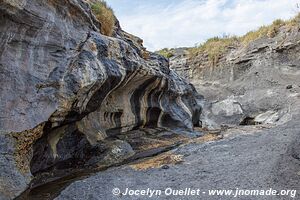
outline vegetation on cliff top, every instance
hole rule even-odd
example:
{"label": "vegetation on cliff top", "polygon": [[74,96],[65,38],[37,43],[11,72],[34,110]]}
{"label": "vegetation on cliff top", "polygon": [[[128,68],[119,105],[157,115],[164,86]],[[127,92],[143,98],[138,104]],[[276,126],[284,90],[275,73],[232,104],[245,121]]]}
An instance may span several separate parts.
{"label": "vegetation on cliff top", "polygon": [[216,37],[209,39],[204,43],[197,46],[189,49],[192,56],[194,55],[206,53],[208,56],[209,60],[213,62],[213,63],[217,62],[221,55],[231,47],[236,47],[240,45],[243,46],[247,46],[251,42],[260,38],[265,37],[271,38],[275,37],[278,33],[281,27],[286,27],[288,31],[295,27],[299,25],[300,19],[300,13],[292,19],[286,21],[279,19],[275,20],[271,25],[266,26],[262,26],[258,29],[254,31],[251,31],[240,37],[234,36]]}
{"label": "vegetation on cliff top", "polygon": [[167,58],[169,58],[175,55],[171,52],[173,49],[164,48],[164,49],[159,50],[155,53],[157,53]]}
{"label": "vegetation on cliff top", "polygon": [[[197,46],[188,49],[191,57],[195,56],[199,54],[205,54],[208,56],[208,60],[213,64],[217,63],[220,57],[227,51],[231,48],[234,48],[240,46],[248,46],[250,42],[251,42],[260,38],[266,37],[271,38],[275,37],[278,33],[281,27],[285,27],[289,31],[294,27],[298,27],[300,24],[300,13],[293,18],[285,21],[280,19],[275,20],[271,25],[266,26],[262,26],[258,29],[254,31],[251,31],[240,37],[235,36],[231,36],[215,37],[209,39],[205,42]],[[170,49],[165,48],[165,49],[160,50],[156,52],[168,58],[173,56]]]}
{"label": "vegetation on cliff top", "polygon": [[90,1],[91,9],[93,13],[101,24],[100,31],[101,33],[108,36],[112,36],[114,29],[114,27],[116,20],[113,10],[109,7],[105,1],[101,0],[96,0],[98,1]]}
{"label": "vegetation on cliff top", "polygon": [[209,39],[204,43],[196,47],[190,48],[189,51],[192,56],[194,56],[200,54],[205,54],[205,52],[208,56],[209,61],[213,62],[214,65],[218,60],[220,55],[225,52],[228,48],[238,46],[239,42],[239,38],[234,36],[225,36],[223,37],[214,37]]}

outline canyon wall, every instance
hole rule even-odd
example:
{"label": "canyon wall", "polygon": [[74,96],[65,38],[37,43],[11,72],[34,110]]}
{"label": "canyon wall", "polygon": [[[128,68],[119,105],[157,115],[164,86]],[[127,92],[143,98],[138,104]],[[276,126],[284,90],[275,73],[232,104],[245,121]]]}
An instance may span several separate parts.
{"label": "canyon wall", "polygon": [[203,98],[196,91],[193,86],[170,69],[168,61],[163,57],[147,51],[142,45],[142,40],[123,31],[117,21],[112,38],[99,33],[100,22],[93,15],[87,2],[80,0],[25,0],[17,1],[5,0],[0,3],[0,103],[0,132],[0,199],[12,199],[18,195],[27,188],[31,180],[43,172],[48,172],[55,169],[85,168],[103,162],[107,165],[119,162],[135,154],[131,146],[125,141],[118,139],[119,135],[125,134],[129,131],[149,128],[167,130],[173,132],[192,132],[194,125],[198,125],[201,108],[199,102]]}
{"label": "canyon wall", "polygon": [[273,37],[264,36],[251,41],[246,45],[241,44],[229,46],[215,60],[211,60],[206,52],[196,54],[192,54],[189,48],[173,49],[172,53],[174,56],[170,58],[170,67],[195,85],[197,91],[205,97],[202,119],[203,125],[209,128],[220,128],[221,125],[256,124],[264,123],[273,124],[281,124],[290,120],[293,114],[299,114],[300,86],[300,42],[299,25],[291,26],[282,26]]}

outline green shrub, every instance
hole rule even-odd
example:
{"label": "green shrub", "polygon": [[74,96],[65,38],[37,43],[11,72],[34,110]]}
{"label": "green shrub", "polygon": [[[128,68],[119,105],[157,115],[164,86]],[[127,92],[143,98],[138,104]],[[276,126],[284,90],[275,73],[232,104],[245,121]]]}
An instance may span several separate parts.
{"label": "green shrub", "polygon": [[96,1],[90,2],[92,13],[96,16],[97,20],[101,23],[100,32],[105,35],[110,36],[112,36],[116,19],[114,15],[114,13],[112,9],[108,6],[106,2],[102,0],[100,0]]}
{"label": "green shrub", "polygon": [[155,52],[167,58],[170,58],[174,56],[175,55],[171,52],[172,50],[173,49],[163,48],[165,49],[157,50],[159,51]]}

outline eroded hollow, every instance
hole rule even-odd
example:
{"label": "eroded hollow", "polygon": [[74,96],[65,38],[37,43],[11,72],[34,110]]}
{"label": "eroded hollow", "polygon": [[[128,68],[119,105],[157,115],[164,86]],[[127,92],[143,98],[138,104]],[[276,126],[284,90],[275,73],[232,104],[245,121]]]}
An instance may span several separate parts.
{"label": "eroded hollow", "polygon": [[37,175],[39,173],[74,168],[82,168],[86,165],[92,163],[91,159],[96,156],[98,157],[105,153],[105,145],[101,143],[98,143],[92,146],[88,141],[83,133],[78,130],[68,126],[66,127],[61,127],[53,130],[45,134],[34,144],[33,149],[33,157],[30,164],[31,171],[33,175]]}
{"label": "eroded hollow", "polygon": [[[63,123],[49,124],[48,128],[44,130],[42,137],[35,142],[33,146],[33,155],[30,165],[30,169],[35,178],[32,189],[60,180],[71,182],[69,176],[73,174],[76,178],[80,174],[96,170],[103,170],[109,167],[119,165],[137,159],[156,154],[179,144],[188,137],[181,134],[175,134],[174,131],[187,130],[193,129],[193,125],[198,125],[201,109],[191,92],[187,92],[186,96],[180,96],[171,89],[169,83],[161,78],[140,76],[143,74],[138,74],[125,84],[116,88],[104,98],[102,98],[101,87],[96,91],[87,104],[86,109],[84,103],[80,104],[80,109],[73,108],[67,116]],[[50,191],[56,194],[61,188],[57,188]],[[77,114],[80,110],[81,109],[83,114]],[[49,123],[53,121],[50,117]],[[52,128],[54,125],[59,127]]]}
{"label": "eroded hollow", "polygon": [[256,125],[256,124],[253,117],[245,117],[240,123],[239,125],[245,126],[250,125]]}
{"label": "eroded hollow", "polygon": [[41,138],[36,141],[33,146],[33,156],[30,165],[31,173],[36,177],[35,180],[34,185],[39,185],[41,181],[47,182],[49,180],[62,177],[75,172],[91,169],[106,168],[121,163],[126,160],[134,159],[140,157],[147,156],[163,150],[177,144],[188,138],[185,136],[171,132],[161,128],[141,128],[105,138],[96,142],[92,142],[88,139],[87,135],[81,132],[73,122],[73,124],[67,125],[46,131]]}

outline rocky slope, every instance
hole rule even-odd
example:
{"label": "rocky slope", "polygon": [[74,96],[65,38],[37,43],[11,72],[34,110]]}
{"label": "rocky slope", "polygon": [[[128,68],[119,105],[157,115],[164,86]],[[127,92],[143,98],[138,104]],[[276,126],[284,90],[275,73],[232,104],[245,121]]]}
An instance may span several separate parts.
{"label": "rocky slope", "polygon": [[194,125],[198,124],[201,109],[199,102],[202,98],[193,87],[169,68],[167,60],[161,56],[146,51],[142,46],[142,40],[123,31],[116,22],[113,38],[99,34],[100,22],[95,19],[88,4],[81,0],[23,0],[17,1],[5,0],[0,2],[0,98],[0,131],[0,199],[11,199],[19,195],[29,187],[34,187],[72,172],[90,168],[104,168],[121,162],[147,150],[151,150],[151,145],[172,146],[181,139],[170,140],[177,133],[192,133]]}
{"label": "rocky slope", "polygon": [[213,63],[205,52],[197,55],[190,54],[189,48],[173,50],[174,56],[170,58],[170,67],[176,71],[194,84],[197,90],[204,96],[207,101],[203,103],[207,112],[202,115],[203,125],[209,128],[219,127],[221,124],[226,125],[251,124],[274,123],[281,124],[290,120],[292,115],[299,113],[300,85],[300,56],[299,52],[300,48],[300,38],[299,25],[292,27],[282,26],[273,37],[261,37],[251,42],[247,45],[228,46],[226,51],[220,55],[217,62]]}

